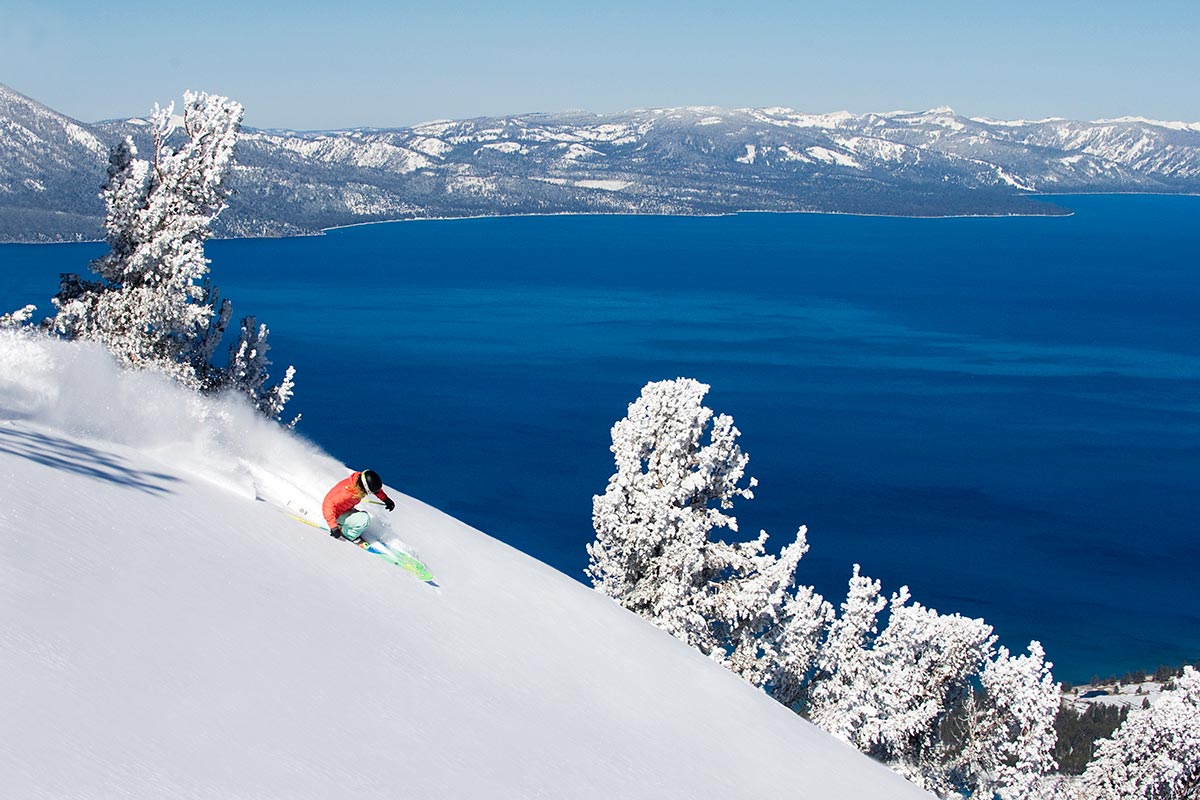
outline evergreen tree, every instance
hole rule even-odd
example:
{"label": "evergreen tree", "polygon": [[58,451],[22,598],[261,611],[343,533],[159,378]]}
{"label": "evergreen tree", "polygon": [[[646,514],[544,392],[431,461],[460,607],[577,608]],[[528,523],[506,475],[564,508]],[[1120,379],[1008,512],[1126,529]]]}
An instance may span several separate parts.
{"label": "evergreen tree", "polygon": [[1037,796],[1040,785],[1057,766],[1053,756],[1058,737],[1056,725],[1062,693],[1051,672],[1052,664],[1044,660],[1044,650],[1038,641],[1029,644],[1029,654],[1014,657],[1004,646],[987,662],[980,676],[978,692],[972,691],[960,716],[962,728],[953,752],[945,756],[947,766],[945,784],[968,796],[998,796],[1004,800],[1020,800]]}
{"label": "evergreen tree", "polygon": [[[292,395],[294,386],[294,367],[289,366],[282,381],[278,384],[269,388],[264,388],[269,375],[267,369],[272,363],[267,357],[270,347],[267,341],[268,330],[265,325],[259,325],[252,315],[243,319],[238,343],[231,345],[229,363],[219,379],[221,386],[246,395],[261,413],[272,419],[279,419],[283,408]],[[289,425],[294,426],[300,417],[296,417]]]}
{"label": "evergreen tree", "polygon": [[[983,620],[941,613],[913,602],[906,586],[886,600],[879,584],[855,567],[839,614],[813,588],[795,585],[796,566],[808,549],[805,527],[777,557],[767,554],[765,531],[752,542],[730,543],[712,538],[715,528],[737,531],[737,519],[728,513],[735,498],[751,499],[755,480],[744,478],[748,458],[740,449],[732,419],[702,405],[709,386],[682,378],[649,384],[611,431],[616,468],[605,493],[592,501],[596,539],[589,547],[588,574],[596,588],[713,658],[785,704],[807,714],[814,723],[924,787],[945,796],[999,797],[1003,800],[1050,797],[1065,785],[1044,778],[1054,768],[1055,722],[1060,694],[1039,642],[1031,642],[1028,655],[1013,657]],[[886,624],[880,629],[880,614],[887,608]]]}
{"label": "evergreen tree", "polygon": [[761,551],[767,537],[764,532],[755,543],[757,564],[744,580],[718,583],[716,600],[724,641],[729,651],[725,664],[751,683],[765,689],[784,705],[791,706],[802,699],[804,686],[815,659],[818,648],[832,619],[832,607],[810,587],[794,585],[798,562],[809,549],[806,537],[807,528],[801,526],[795,541],[774,558]]}
{"label": "evergreen tree", "polygon": [[809,691],[807,712],[811,721],[843,741],[852,742],[855,737],[855,721],[844,713],[850,698],[867,679],[867,658],[870,641],[878,630],[878,614],[886,607],[887,601],[880,596],[881,582],[861,575],[860,565],[854,564],[846,599],[840,606],[840,613],[832,624],[827,637],[817,656],[817,670]]}
{"label": "evergreen tree", "polygon": [[1190,666],[1185,668],[1174,689],[1163,693],[1148,709],[1133,709],[1111,738],[1098,743],[1095,756],[1082,775],[1080,795],[1096,800],[1189,800],[1200,795],[1200,673]]}
{"label": "evergreen tree", "polygon": [[611,432],[616,468],[605,493],[593,499],[593,521],[597,537],[588,547],[589,561],[587,572],[595,588],[709,656],[725,663],[760,685],[783,679],[789,668],[770,661],[774,658],[802,658],[803,647],[784,638],[762,639],[784,617],[797,563],[807,549],[802,528],[796,541],[777,559],[765,553],[766,532],[747,544],[711,539],[714,529],[737,531],[737,519],[728,513],[735,498],[752,499],[755,479],[743,480],[748,458],[735,441],[741,435],[728,415],[716,415],[702,403],[709,387],[689,378],[649,383]]}
{"label": "evergreen tree", "polygon": [[266,390],[266,327],[257,327],[252,317],[243,323],[243,357],[232,359],[228,369],[219,368],[210,361],[231,319],[231,306],[208,281],[209,265],[202,243],[211,236],[211,223],[224,209],[231,192],[228,182],[243,111],[240,104],[218,96],[188,91],[184,99],[182,131],[176,130],[173,104],[164,109],[156,106],[149,120],[154,149],[149,160],[141,159],[131,138],[112,148],[105,190],[107,242],[111,250],[90,265],[100,280],[85,280],[76,275],[65,275],[54,302],[57,312],[45,325],[67,338],[102,342],[128,368],[152,368],[171,375],[187,386],[208,391],[232,387],[247,394],[260,410],[276,419],[292,390],[292,369],[281,384]]}
{"label": "evergreen tree", "polygon": [[1038,641],[1030,641],[1027,655],[1014,657],[1002,646],[996,657],[988,662],[981,676],[982,690],[991,701],[988,711],[987,728],[995,760],[994,787],[1004,800],[1019,800],[1030,794],[1040,778],[1055,769],[1056,765],[1052,755],[1057,737],[1055,721],[1061,701],[1060,689],[1051,672],[1053,665],[1045,660],[1044,650]]}
{"label": "evergreen tree", "polygon": [[173,105],[165,109],[156,106],[149,121],[154,143],[151,162],[139,158],[131,138],[112,149],[105,192],[108,253],[90,264],[101,282],[68,281],[54,302],[59,310],[53,326],[68,337],[101,341],[126,367],[154,367],[170,373],[185,383],[200,388],[207,382],[206,366],[195,357],[196,341],[203,341],[214,313],[200,284],[208,273],[208,262],[203,253],[203,241],[210,236],[209,224],[224,206],[230,191],[226,183],[242,114],[241,106],[224,98],[190,92],[185,96],[184,141],[176,148],[169,143],[174,132]]}
{"label": "evergreen tree", "polygon": [[[808,692],[808,713],[812,722],[930,790],[948,795],[964,784],[960,776],[967,771],[978,777],[975,760],[986,756],[989,765],[1011,762],[1007,751],[999,752],[1012,744],[998,734],[989,739],[986,752],[963,753],[964,745],[948,748],[944,740],[947,725],[975,715],[973,688],[996,642],[991,628],[982,620],[942,614],[913,602],[905,586],[888,601],[880,596],[880,582],[863,576],[855,564],[846,599],[817,657],[818,668]],[[1024,710],[1024,706],[1005,693],[1010,683],[998,679],[990,682],[1001,707]],[[886,625],[879,630],[879,614],[890,605]]]}
{"label": "evergreen tree", "polygon": [[910,605],[907,586],[892,597],[888,624],[873,644],[870,662],[874,678],[869,695],[880,713],[867,719],[861,737],[870,744],[869,752],[885,762],[907,766],[910,772],[921,773],[936,762],[941,724],[954,704],[969,692],[971,679],[977,674],[995,640],[990,626],[980,619],[971,619],[958,614],[944,614],[915,603]]}
{"label": "evergreen tree", "polygon": [[1097,741],[1109,738],[1124,721],[1128,713],[1128,707],[1094,703],[1086,705],[1082,711],[1077,711],[1067,704],[1062,706],[1057,716],[1055,725],[1057,737],[1054,755],[1060,773],[1073,776],[1080,775],[1092,759]]}

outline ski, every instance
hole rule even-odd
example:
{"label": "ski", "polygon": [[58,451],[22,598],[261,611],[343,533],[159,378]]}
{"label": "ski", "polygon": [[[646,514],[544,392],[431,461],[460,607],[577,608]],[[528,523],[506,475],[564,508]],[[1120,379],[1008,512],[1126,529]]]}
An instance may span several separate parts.
{"label": "ski", "polygon": [[[393,550],[383,543],[375,541],[366,541],[364,546],[356,542],[351,542],[361,549],[371,553],[408,572],[424,582],[433,584],[435,578],[426,565],[417,559],[402,551]],[[288,516],[300,522],[323,531],[329,532],[329,528],[304,517],[289,512]]]}
{"label": "ski", "polygon": [[368,542],[364,549],[381,557],[393,564],[409,572],[426,583],[432,583],[435,578],[423,563],[403,551],[394,551],[382,542]]}

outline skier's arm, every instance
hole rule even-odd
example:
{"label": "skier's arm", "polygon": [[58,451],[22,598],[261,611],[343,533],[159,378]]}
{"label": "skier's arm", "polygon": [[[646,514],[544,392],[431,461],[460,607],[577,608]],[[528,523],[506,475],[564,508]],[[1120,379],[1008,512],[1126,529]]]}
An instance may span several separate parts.
{"label": "skier's arm", "polygon": [[389,512],[393,510],[395,506],[394,501],[390,499],[382,488],[374,495],[382,501]]}
{"label": "skier's arm", "polygon": [[322,507],[322,515],[328,526],[331,531],[338,527],[336,514],[334,512],[334,501],[331,492],[324,500]]}

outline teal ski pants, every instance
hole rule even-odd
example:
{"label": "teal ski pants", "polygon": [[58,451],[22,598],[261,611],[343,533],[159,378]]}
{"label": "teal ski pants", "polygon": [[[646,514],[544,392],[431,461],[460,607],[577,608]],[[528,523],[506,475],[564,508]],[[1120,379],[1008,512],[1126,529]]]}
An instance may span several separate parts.
{"label": "teal ski pants", "polygon": [[358,540],[370,523],[370,516],[365,512],[357,509],[353,509],[338,516],[337,521],[344,537],[353,540]]}

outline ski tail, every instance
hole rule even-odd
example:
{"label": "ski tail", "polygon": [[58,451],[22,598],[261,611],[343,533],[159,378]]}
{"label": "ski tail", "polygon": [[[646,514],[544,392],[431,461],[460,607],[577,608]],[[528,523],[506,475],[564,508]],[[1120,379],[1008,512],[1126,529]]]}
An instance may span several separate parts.
{"label": "ski tail", "polygon": [[412,556],[402,551],[390,549],[385,543],[376,540],[368,541],[367,550],[378,555],[383,558],[409,572],[421,580],[428,583],[433,581],[433,576],[426,565]]}

